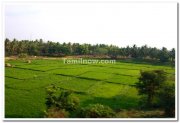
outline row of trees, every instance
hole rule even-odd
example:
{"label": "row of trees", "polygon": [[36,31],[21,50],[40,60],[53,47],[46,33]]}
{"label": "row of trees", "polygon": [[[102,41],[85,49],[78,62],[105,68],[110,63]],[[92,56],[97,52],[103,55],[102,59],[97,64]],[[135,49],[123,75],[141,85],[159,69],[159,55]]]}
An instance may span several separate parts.
{"label": "row of trees", "polygon": [[76,55],[106,55],[110,57],[115,59],[119,57],[124,58],[140,58],[144,59],[147,58],[160,60],[161,62],[174,61],[175,59],[175,51],[174,47],[171,51],[167,50],[167,48],[163,47],[162,49],[152,48],[145,45],[141,47],[137,47],[136,45],[133,45],[133,47],[128,46],[126,47],[120,48],[116,46],[112,45],[98,44],[94,45],[88,44],[70,43],[66,43],[52,42],[51,41],[45,42],[44,43],[42,39],[33,41],[25,40],[23,40],[19,41],[15,39],[13,40],[5,39],[5,54],[6,56],[17,55],[21,53],[25,53],[29,55],[44,56],[57,56]]}

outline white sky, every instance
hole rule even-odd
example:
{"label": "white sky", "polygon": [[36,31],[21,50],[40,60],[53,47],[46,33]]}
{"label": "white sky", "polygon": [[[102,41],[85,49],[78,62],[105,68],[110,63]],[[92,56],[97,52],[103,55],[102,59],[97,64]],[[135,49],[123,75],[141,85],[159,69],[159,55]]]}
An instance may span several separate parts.
{"label": "white sky", "polygon": [[128,45],[132,46],[134,44],[141,46],[147,44],[148,46],[161,48],[163,45],[169,49],[176,48],[177,38],[177,3],[144,3],[116,3],[111,3],[109,2],[105,3],[101,2],[97,3],[86,2],[82,3],[78,2],[70,3],[63,2],[59,3],[55,3],[46,3],[26,4],[22,4],[18,3],[10,4],[5,5],[5,37],[11,39],[15,38],[20,40],[25,39],[32,39],[32,40],[41,38],[46,41],[49,40],[62,43],[63,42],[70,42],[87,43],[94,44],[99,43],[116,45],[120,47],[124,47]]}

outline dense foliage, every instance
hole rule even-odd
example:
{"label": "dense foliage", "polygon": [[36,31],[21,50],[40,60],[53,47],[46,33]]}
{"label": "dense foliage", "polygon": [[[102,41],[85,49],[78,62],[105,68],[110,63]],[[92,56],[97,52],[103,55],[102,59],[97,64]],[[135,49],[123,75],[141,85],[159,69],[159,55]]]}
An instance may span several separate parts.
{"label": "dense foliage", "polygon": [[171,82],[165,82],[162,86],[161,84],[161,88],[158,93],[159,103],[160,107],[164,109],[165,113],[166,116],[169,117],[175,117],[175,84]]}
{"label": "dense foliage", "polygon": [[151,71],[141,71],[141,76],[139,78],[139,82],[136,83],[136,86],[138,90],[140,95],[147,95],[147,99],[145,103],[148,107],[152,107],[153,105],[153,100],[155,96],[156,95],[158,90],[159,90],[161,85],[164,84],[165,81],[167,77],[166,76],[164,71],[162,70],[153,70]]}
{"label": "dense foliage", "polygon": [[[71,96],[72,92],[72,91],[63,90],[63,91],[59,89],[58,88],[57,86],[52,84],[53,85],[48,86],[46,91],[47,92],[46,103],[47,109],[45,112],[45,117],[52,118],[61,118],[68,117],[70,111],[72,114],[78,107],[79,101],[80,100],[76,97]],[[95,104],[93,105],[89,105],[88,107],[82,108],[80,109],[78,113],[77,112],[78,117],[93,118],[108,118],[116,116],[114,112],[110,107],[99,104]]]}
{"label": "dense foliage", "polygon": [[94,45],[88,44],[70,43],[66,43],[52,42],[51,41],[45,42],[42,39],[33,41],[25,40],[23,40],[19,41],[15,39],[11,41],[9,39],[5,39],[5,55],[8,56],[14,55],[18,55],[21,53],[25,53],[29,55],[42,56],[57,56],[76,55],[105,55],[115,59],[119,57],[122,58],[143,58],[141,59],[148,58],[158,60],[162,62],[173,61],[175,60],[175,51],[174,47],[171,51],[167,50],[167,48],[163,47],[162,49],[152,48],[145,45],[141,47],[137,47],[135,44],[133,47],[126,46],[128,47],[121,48],[112,45],[98,44]]}
{"label": "dense foliage", "polygon": [[70,111],[72,111],[76,109],[79,103],[79,99],[77,97],[73,97],[71,94],[72,94],[72,92],[67,90],[60,90],[57,86],[53,85],[49,86],[47,89],[47,93],[46,104],[47,108],[55,107],[59,109],[64,109]]}
{"label": "dense foliage", "polygon": [[146,100],[142,100],[145,98],[141,98],[141,101],[142,105],[146,106],[146,108],[152,108],[155,106],[159,108],[163,109],[166,117],[175,117],[175,83],[172,81],[168,81],[167,78],[167,73],[166,73],[162,70],[154,70],[150,71],[141,71],[141,75],[139,79],[139,82],[136,83],[136,86],[138,90],[140,95],[144,95],[145,97]]}

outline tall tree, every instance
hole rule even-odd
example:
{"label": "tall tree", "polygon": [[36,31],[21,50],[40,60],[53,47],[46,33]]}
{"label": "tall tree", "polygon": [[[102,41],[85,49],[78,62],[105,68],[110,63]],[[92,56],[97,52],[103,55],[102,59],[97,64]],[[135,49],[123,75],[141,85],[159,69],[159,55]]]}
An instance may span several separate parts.
{"label": "tall tree", "polygon": [[148,56],[149,56],[149,47],[148,49],[147,45],[145,45],[140,48],[138,53],[140,58],[144,58]]}
{"label": "tall tree", "polygon": [[131,49],[131,55],[133,58],[137,58],[138,56],[138,49],[136,45],[134,44],[132,48]]}
{"label": "tall tree", "polygon": [[108,54],[112,59],[117,59],[119,52],[119,48],[116,46],[110,46]]}
{"label": "tall tree", "polygon": [[11,43],[9,39],[7,37],[5,40],[5,55],[8,56],[12,54],[11,49]]}
{"label": "tall tree", "polygon": [[168,62],[169,58],[169,56],[167,48],[163,47],[161,51],[160,52],[159,57],[161,62]]}
{"label": "tall tree", "polygon": [[172,49],[169,53],[169,56],[172,62],[176,61],[175,60],[175,49],[173,47]]}
{"label": "tall tree", "polygon": [[154,59],[158,59],[159,58],[158,53],[159,55],[159,50],[158,49],[154,47],[155,48],[151,48],[149,54],[150,58]]}

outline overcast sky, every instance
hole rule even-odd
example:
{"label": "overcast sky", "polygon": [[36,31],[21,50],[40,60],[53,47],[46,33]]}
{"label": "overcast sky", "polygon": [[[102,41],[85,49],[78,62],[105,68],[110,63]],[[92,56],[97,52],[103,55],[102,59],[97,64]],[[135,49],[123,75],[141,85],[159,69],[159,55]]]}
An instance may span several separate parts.
{"label": "overcast sky", "polygon": [[170,49],[174,47],[176,48],[177,36],[177,4],[175,3],[110,3],[93,3],[89,2],[85,3],[67,3],[51,3],[22,4],[18,3],[14,4],[9,4],[5,5],[5,37],[11,39],[15,38],[19,40],[25,39],[29,39],[33,40],[41,38],[46,41],[48,40],[62,43],[63,42],[70,42],[87,43],[94,44],[99,43],[116,45],[120,47],[124,47],[128,45],[132,46],[134,44],[141,46],[147,44],[148,46],[160,48],[164,46]]}

